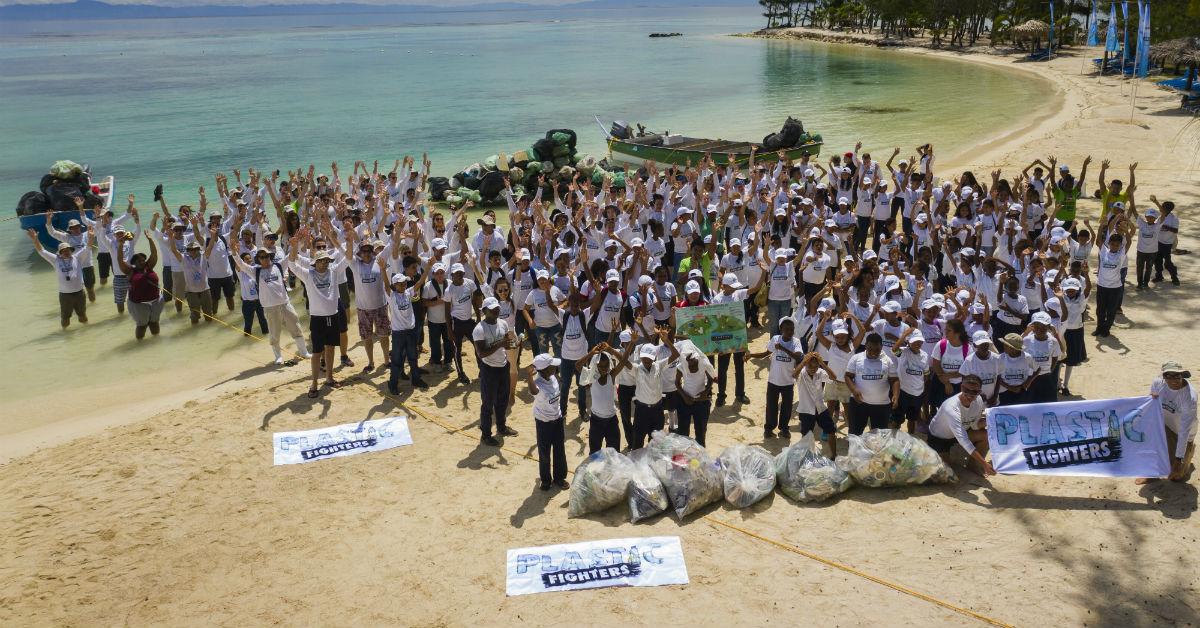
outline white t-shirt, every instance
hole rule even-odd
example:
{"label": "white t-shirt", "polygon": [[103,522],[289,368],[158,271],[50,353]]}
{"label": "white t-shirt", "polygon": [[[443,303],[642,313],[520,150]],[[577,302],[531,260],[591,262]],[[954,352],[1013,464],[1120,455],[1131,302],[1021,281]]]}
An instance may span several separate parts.
{"label": "white t-shirt", "polygon": [[691,371],[687,360],[683,358],[678,360],[675,370],[682,375],[680,390],[693,398],[698,396],[706,389],[709,376],[715,380],[717,373],[709,360],[705,356],[701,356],[696,359],[698,363],[696,372]]}
{"label": "white t-shirt", "polygon": [[800,349],[799,339],[795,336],[788,340],[784,340],[782,336],[776,335],[769,340],[765,348],[770,354],[770,363],[768,375],[768,383],[778,386],[793,386],[795,382],[793,375],[795,362],[790,354],[780,349],[784,348],[797,353]]}
{"label": "white t-shirt", "polygon": [[1143,217],[1139,216],[1137,220],[1138,233],[1137,248],[1137,252],[1142,253],[1157,253],[1160,232],[1163,224],[1160,220],[1152,224],[1148,223]]}
{"label": "white t-shirt", "polygon": [[353,273],[356,284],[354,293],[355,297],[355,307],[360,310],[375,310],[384,306],[384,288],[382,284],[383,278],[380,273],[379,267],[374,263],[365,263],[355,258],[352,267]]}
{"label": "white t-shirt", "polygon": [[1020,316],[1015,316],[1011,313],[997,306],[995,310],[997,317],[1004,322],[1013,325],[1019,325],[1024,321],[1023,317],[1029,314],[1028,299],[1023,295],[1018,293],[1016,297],[1012,297],[1005,290],[1001,296],[1001,304],[1006,305],[1010,308],[1020,313]]}
{"label": "white t-shirt", "polygon": [[[672,304],[676,302],[677,291],[673,283],[668,282],[662,284],[656,283],[653,287],[657,301],[647,304],[646,307],[651,313],[653,319],[657,322],[665,321],[670,318],[672,311]],[[663,304],[661,312],[659,309],[658,303]]]}
{"label": "white t-shirt", "polygon": [[769,267],[768,288],[768,299],[776,301],[789,301],[793,299],[795,286],[793,266],[793,262],[786,262],[782,264],[773,264]]}
{"label": "white t-shirt", "polygon": [[1121,248],[1118,252],[1112,252],[1107,245],[1099,249],[1099,267],[1097,273],[1097,286],[1105,288],[1120,288],[1122,284],[1120,273],[1121,269],[1125,267],[1127,255],[1124,249],[1124,241],[1122,241]]}
{"label": "white t-shirt", "polygon": [[1048,333],[1045,340],[1038,340],[1033,332],[1023,338],[1025,351],[1032,359],[1038,375],[1049,373],[1053,359],[1062,357],[1062,350],[1057,339],[1052,335]]}
{"label": "white t-shirt", "polygon": [[[541,328],[550,328],[559,323],[559,319],[553,310],[548,306],[545,291],[539,288],[534,288],[526,298],[525,304],[532,312],[535,326]],[[551,298],[556,305],[565,300],[565,295],[555,286],[551,286],[550,290]]]}
{"label": "white t-shirt", "polygon": [[616,382],[612,374],[612,370],[616,365],[616,359],[611,356],[607,356],[610,367],[609,373],[604,382],[600,383],[597,365],[602,356],[598,355],[593,357],[589,365],[582,370],[580,381],[580,386],[588,386],[588,395],[591,413],[598,417],[605,418],[614,418],[617,412],[615,388]]}
{"label": "white t-shirt", "polygon": [[[508,323],[499,317],[494,324],[488,323],[485,319],[478,322],[471,333],[477,347],[498,342],[507,335],[510,330]],[[507,349],[503,347],[489,355],[482,357],[483,363],[493,367],[503,367],[508,364]]]}
{"label": "white t-shirt", "polygon": [[661,402],[663,395],[663,373],[667,366],[668,358],[660,358],[654,361],[648,370],[639,358],[634,365],[634,374],[636,379],[634,396],[635,400],[645,405],[651,406]]}
{"label": "white t-shirt", "polygon": [[452,318],[464,321],[471,320],[475,317],[472,301],[477,288],[475,281],[464,278],[461,285],[456,285],[452,282],[448,283],[443,294],[442,299],[450,304],[450,314]]}
{"label": "white t-shirt", "polygon": [[448,307],[439,294],[436,282],[431,276],[422,289],[421,297],[426,306],[426,320],[430,323],[439,324],[443,324],[447,322],[447,311]]}
{"label": "white t-shirt", "polygon": [[1195,439],[1199,423],[1197,419],[1197,393],[1194,387],[1189,383],[1179,390],[1171,390],[1162,379],[1158,378],[1152,383],[1151,393],[1158,395],[1158,399],[1162,407],[1162,412],[1165,425],[1178,436],[1176,450],[1172,455],[1177,458],[1182,458],[1186,453],[1187,446]]}
{"label": "white t-shirt", "polygon": [[873,331],[881,336],[884,348],[888,350],[892,349],[901,335],[908,329],[908,325],[898,318],[896,324],[891,324],[885,319],[881,318],[872,322],[871,326]]}
{"label": "white t-shirt", "polygon": [[84,250],[76,250],[71,257],[64,259],[53,253],[39,249],[39,255],[55,266],[58,291],[63,294],[75,293],[84,290],[82,275],[82,265],[80,261]]}
{"label": "white t-shirt", "polygon": [[577,315],[571,314],[565,310],[560,311],[562,327],[561,358],[569,360],[577,360],[583,358],[589,350],[588,343],[585,333],[587,319],[590,315],[590,308],[586,308]]}
{"label": "white t-shirt", "polygon": [[549,379],[545,379],[538,375],[534,380],[537,390],[534,400],[533,411],[535,420],[551,422],[561,418],[559,403],[560,391],[560,384],[557,376],[552,375]]}
{"label": "white t-shirt", "polygon": [[939,360],[941,368],[949,378],[952,384],[957,384],[961,382],[960,369],[966,358],[964,351],[969,354],[970,350],[966,344],[956,347],[944,339],[944,343],[940,341],[934,345],[930,358]]}
{"label": "white t-shirt", "polygon": [[1028,353],[1023,352],[1018,356],[1010,356],[1006,351],[1000,355],[1000,377],[1004,383],[1010,386],[1017,386],[1022,384],[1033,374],[1037,371],[1037,366],[1033,358]]}
{"label": "white t-shirt", "polygon": [[955,439],[968,454],[974,453],[975,449],[967,434],[967,429],[980,429],[986,406],[981,396],[976,396],[968,407],[962,407],[959,395],[956,394],[945,400],[941,405],[929,425],[929,434],[942,439]]}
{"label": "white t-shirt", "polygon": [[804,367],[796,379],[797,385],[797,394],[794,412],[801,414],[808,414],[815,415],[825,411],[827,406],[823,398],[824,385],[830,381],[828,374],[824,369],[818,368],[814,375],[809,375],[808,369]]}
{"label": "white t-shirt", "polygon": [[620,291],[613,292],[605,288],[603,297],[600,304],[600,308],[596,315],[595,326],[598,331],[606,333],[610,333],[619,327],[620,314],[625,301],[625,299]]}
{"label": "white t-shirt", "polygon": [[863,403],[874,405],[889,404],[891,387],[889,379],[898,375],[895,362],[884,351],[876,358],[871,358],[864,352],[857,354],[850,358],[846,368],[847,378],[853,375],[855,385],[861,395]]}
{"label": "white t-shirt", "polygon": [[839,348],[835,342],[831,341],[829,347],[820,346],[819,353],[826,362],[829,368],[837,379],[836,381],[843,382],[845,370],[850,358],[854,355],[854,348],[848,344],[849,348],[845,350]]}
{"label": "white t-shirt", "polygon": [[813,252],[810,252],[805,255],[805,260],[809,263],[802,272],[802,278],[806,283],[815,284],[824,283],[827,272],[833,261],[831,257],[827,252],[822,252],[819,256]]}
{"label": "white t-shirt", "polygon": [[[338,273],[344,270],[343,264],[339,261],[331,264],[325,273],[319,273],[313,269],[302,266],[297,262],[289,262],[290,268],[304,283],[307,288],[309,313],[313,316],[332,316],[337,314],[340,296],[336,279]],[[262,273],[264,281],[268,271],[263,270]],[[267,306],[264,300],[263,307]]]}
{"label": "white t-shirt", "polygon": [[401,331],[414,329],[416,323],[412,303],[415,294],[412,288],[408,288],[400,292],[392,291],[387,301],[391,331]]}
{"label": "white t-shirt", "polygon": [[[1159,231],[1157,238],[1158,243],[1162,244],[1175,245],[1177,238],[1177,233],[1179,226],[1179,217],[1173,212],[1162,218],[1159,222],[1162,226]],[[1168,231],[1168,227],[1177,231]]]}
{"label": "white t-shirt", "polygon": [[915,352],[906,347],[896,358],[897,365],[896,369],[902,391],[913,396],[919,396],[924,393],[926,378],[930,371],[930,355],[923,350]]}
{"label": "white t-shirt", "polygon": [[990,398],[996,391],[1001,370],[1000,360],[997,356],[995,351],[990,351],[987,359],[981,359],[976,351],[971,351],[959,369],[960,375],[972,374],[978,376],[982,382],[981,395]]}

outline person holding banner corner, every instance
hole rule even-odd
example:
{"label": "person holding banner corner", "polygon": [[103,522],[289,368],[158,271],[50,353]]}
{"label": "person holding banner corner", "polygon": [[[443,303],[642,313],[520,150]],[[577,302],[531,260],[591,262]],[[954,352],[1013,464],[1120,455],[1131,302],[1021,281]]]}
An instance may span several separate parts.
{"label": "person holding banner corner", "polygon": [[[1186,370],[1178,362],[1170,361],[1161,366],[1162,376],[1151,384],[1150,395],[1160,401],[1166,434],[1168,453],[1170,457],[1171,469],[1167,479],[1178,482],[1184,481],[1190,470],[1195,451],[1194,441],[1199,423],[1197,419],[1197,391],[1189,384],[1190,372]],[[1134,482],[1140,486],[1154,481],[1158,478],[1139,478]]]}

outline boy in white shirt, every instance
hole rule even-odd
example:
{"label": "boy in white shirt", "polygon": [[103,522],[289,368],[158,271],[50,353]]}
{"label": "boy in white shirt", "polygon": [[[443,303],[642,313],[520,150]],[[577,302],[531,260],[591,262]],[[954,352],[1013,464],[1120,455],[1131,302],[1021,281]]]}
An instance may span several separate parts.
{"label": "boy in white shirt", "polygon": [[[1197,419],[1197,391],[1189,384],[1190,372],[1186,370],[1178,362],[1170,361],[1161,366],[1162,377],[1152,382],[1151,393],[1161,404],[1171,468],[1168,480],[1183,482],[1189,473],[1195,450],[1194,440],[1200,423]],[[1136,480],[1136,484],[1145,484],[1154,480],[1147,478]]]}
{"label": "boy in white shirt", "polygon": [[707,358],[694,350],[687,350],[676,367],[675,382],[679,397],[679,404],[676,409],[678,418],[677,433],[690,437],[690,425],[695,424],[696,440],[701,446],[705,446],[705,437],[709,418],[712,387],[717,374],[716,370]]}
{"label": "boy in white shirt", "polygon": [[828,454],[831,459],[837,458],[836,435],[836,426],[824,399],[824,387],[836,379],[835,374],[816,352],[808,352],[793,373],[797,382],[797,399],[794,410],[797,415],[801,436],[807,435],[816,425],[822,429],[820,440],[828,443]]}
{"label": "boy in white shirt", "polygon": [[560,387],[556,372],[561,360],[543,352],[535,357],[526,372],[530,393],[534,398],[533,409],[538,454],[540,489],[546,491],[550,489],[552,483],[562,490],[568,489],[565,449],[565,437],[564,422],[559,406]]}
{"label": "boy in white shirt", "polygon": [[620,431],[617,418],[616,376],[625,369],[632,367],[627,359],[633,348],[632,344],[628,345],[623,353],[618,352],[603,341],[591,349],[579,362],[588,365],[583,367],[580,379],[580,388],[587,387],[587,397],[590,403],[590,415],[588,435],[589,455],[594,453],[606,446],[620,451]]}

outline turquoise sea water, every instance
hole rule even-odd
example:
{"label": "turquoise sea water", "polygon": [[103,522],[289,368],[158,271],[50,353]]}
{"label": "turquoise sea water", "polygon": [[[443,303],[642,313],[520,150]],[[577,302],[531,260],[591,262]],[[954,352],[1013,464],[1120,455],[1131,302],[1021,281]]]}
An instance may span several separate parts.
{"label": "turquoise sea water", "polygon": [[[449,13],[418,16],[204,19],[0,24],[0,117],[4,128],[0,158],[0,196],[11,208],[57,158],[90,163],[96,175],[115,174],[120,198],[133,191],[142,209],[150,209],[152,186],[162,181],[172,205],[195,202],[197,185],[213,186],[212,173],[237,166],[287,170],[315,162],[323,172],[334,159],[348,172],[354,159],[378,160],[388,168],[400,156],[428,151],[436,174],[447,175],[498,151],[524,149],[550,127],[576,128],[583,152],[601,155],[604,141],[591,115],[643,122],[652,128],[729,139],[760,139],[792,114],[826,139],[826,155],[847,150],[860,138],[877,153],[932,140],[943,156],[989,138],[1015,124],[1048,94],[1045,86],[1011,74],[964,63],[851,47],[726,37],[761,26],[756,6],[737,9]],[[68,414],[79,409],[56,375],[70,362],[88,366],[88,375],[71,385],[77,390],[133,390],[148,380],[206,382],[265,361],[267,352],[222,329],[187,330],[186,317],[167,316],[162,339],[136,347],[128,319],[116,319],[108,290],[100,292],[89,329],[59,333],[53,277],[11,220],[0,225],[0,283],[7,288],[0,306],[6,358],[0,383],[5,406],[37,400]],[[652,31],[680,31],[683,38],[648,39]]]}

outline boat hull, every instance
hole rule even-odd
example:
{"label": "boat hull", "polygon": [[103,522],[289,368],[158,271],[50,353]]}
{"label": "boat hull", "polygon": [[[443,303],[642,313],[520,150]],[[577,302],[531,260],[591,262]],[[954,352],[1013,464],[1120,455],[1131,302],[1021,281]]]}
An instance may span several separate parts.
{"label": "boat hull", "polygon": [[[46,227],[46,214],[33,214],[19,217],[21,229],[26,232],[31,228],[35,231],[43,247],[51,252],[57,250],[59,241],[50,235]],[[57,230],[65,231],[70,220],[80,220],[80,211],[70,211],[68,212],[57,212],[52,215],[51,222]],[[89,218],[95,219],[93,210],[86,210],[82,212]]]}
{"label": "boat hull", "polygon": [[[706,152],[660,146],[649,146],[628,142],[613,138],[609,140],[610,161],[614,161],[639,166],[648,161],[653,161],[657,164],[685,165],[689,163],[696,165],[704,156]],[[811,158],[819,155],[823,143],[811,143],[786,150],[788,158],[793,161],[799,160],[806,152]],[[743,167],[748,165],[750,153],[734,153],[733,157],[736,164]],[[713,152],[710,157],[719,165],[727,165],[729,159],[727,153]],[[774,160],[774,152],[766,152],[757,154],[764,162]]]}

